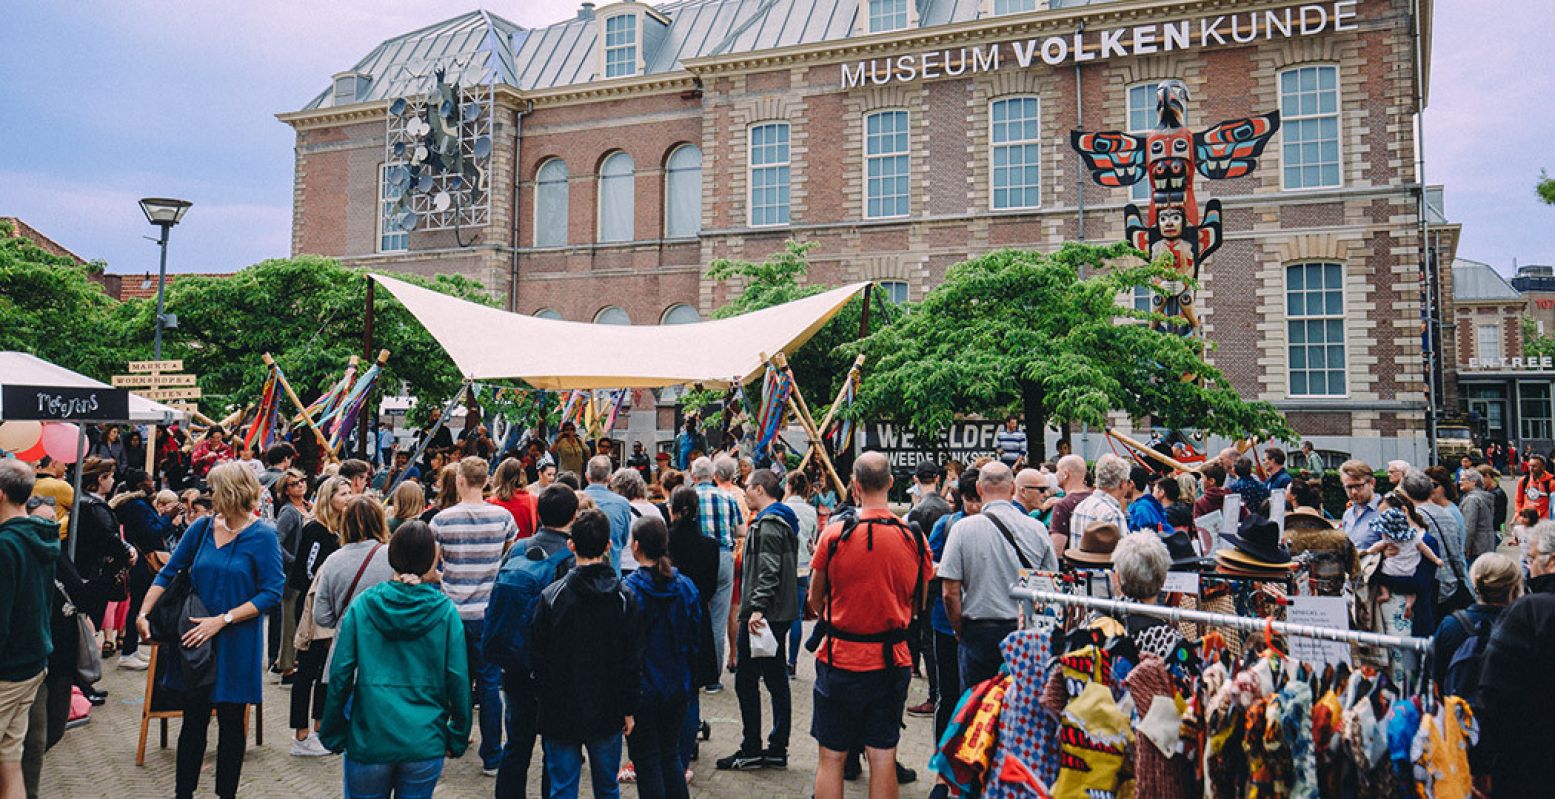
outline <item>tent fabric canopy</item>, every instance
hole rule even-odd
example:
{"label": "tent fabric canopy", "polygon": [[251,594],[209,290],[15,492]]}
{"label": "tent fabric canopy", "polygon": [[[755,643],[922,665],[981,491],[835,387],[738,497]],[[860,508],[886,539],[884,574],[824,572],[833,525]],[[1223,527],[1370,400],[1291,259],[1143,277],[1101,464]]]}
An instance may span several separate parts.
{"label": "tent fabric canopy", "polygon": [[512,313],[435,292],[387,276],[373,275],[414,315],[446,350],[464,377],[470,380],[518,379],[537,389],[654,388],[696,383],[714,387],[753,380],[764,366],[763,358],[781,351],[790,356],[869,284],[861,283],[732,318],[679,325],[623,326],[550,320]]}
{"label": "tent fabric canopy", "polygon": [[[0,351],[0,384],[11,385],[43,386],[61,388],[109,388],[105,384],[27,353],[15,351]],[[187,415],[182,411],[151,400],[131,392],[129,396],[129,419],[121,421],[141,423],[164,423],[168,420],[183,420]]]}

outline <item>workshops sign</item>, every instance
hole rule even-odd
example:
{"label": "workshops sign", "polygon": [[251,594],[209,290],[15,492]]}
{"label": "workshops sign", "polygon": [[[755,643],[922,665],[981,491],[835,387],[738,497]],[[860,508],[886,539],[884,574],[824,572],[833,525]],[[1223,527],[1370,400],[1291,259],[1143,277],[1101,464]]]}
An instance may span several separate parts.
{"label": "workshops sign", "polygon": [[860,451],[880,451],[888,457],[894,472],[909,471],[925,460],[941,464],[950,458],[967,465],[978,457],[995,455],[997,435],[1002,426],[999,422],[978,420],[955,421],[937,440],[920,439],[900,424],[893,422],[877,422],[864,424]]}
{"label": "workshops sign", "polygon": [[893,83],[991,72],[1007,68],[1027,69],[1039,63],[1055,66],[1224,46],[1309,37],[1328,33],[1358,30],[1357,13],[1358,0],[1342,0],[1330,3],[1311,3],[1271,9],[1093,31],[1081,31],[1024,40],[896,55],[841,64],[841,81],[844,89]]}

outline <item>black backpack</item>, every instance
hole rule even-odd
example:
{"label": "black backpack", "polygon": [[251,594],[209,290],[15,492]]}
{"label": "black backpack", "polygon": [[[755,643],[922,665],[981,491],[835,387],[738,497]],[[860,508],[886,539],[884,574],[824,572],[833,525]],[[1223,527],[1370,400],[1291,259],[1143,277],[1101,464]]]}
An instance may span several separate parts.
{"label": "black backpack", "polygon": [[1461,610],[1451,614],[1464,629],[1470,633],[1452,654],[1442,684],[1443,696],[1460,696],[1474,709],[1479,709],[1479,697],[1480,677],[1484,653],[1487,647],[1495,620],[1489,618],[1476,625],[1467,611]]}

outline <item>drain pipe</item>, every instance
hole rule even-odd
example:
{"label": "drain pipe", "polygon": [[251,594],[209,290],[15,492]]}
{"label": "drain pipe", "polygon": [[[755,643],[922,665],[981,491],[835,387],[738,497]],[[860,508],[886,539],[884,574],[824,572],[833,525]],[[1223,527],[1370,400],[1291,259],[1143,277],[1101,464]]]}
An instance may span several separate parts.
{"label": "drain pipe", "polygon": [[1423,60],[1420,0],[1413,0],[1411,7],[1411,31],[1414,49],[1416,120],[1416,178],[1418,197],[1418,220],[1421,262],[1424,281],[1427,333],[1425,345],[1427,412],[1427,441],[1429,462],[1435,464],[1438,460],[1438,415],[1439,389],[1437,385],[1438,365],[1441,355],[1441,322],[1437,306],[1440,301],[1439,283],[1429,238],[1428,199],[1425,177],[1424,87],[1426,79]]}
{"label": "drain pipe", "polygon": [[[1082,242],[1086,240],[1085,212],[1085,170],[1082,166],[1076,172],[1077,204],[1077,219],[1078,239]],[[1080,61],[1076,57],[1074,65],[1074,74],[1076,97],[1076,128],[1083,128],[1083,85]],[[1077,25],[1075,40],[1077,48],[1083,44],[1084,20]],[[1082,265],[1080,278],[1084,278]]]}
{"label": "drain pipe", "polygon": [[519,256],[521,228],[520,223],[522,207],[518,199],[520,195],[519,187],[522,167],[521,158],[522,118],[533,111],[534,103],[530,100],[525,109],[514,109],[514,146],[513,150],[514,180],[513,214],[512,229],[513,233],[510,263],[510,279],[508,303],[508,310],[517,314]]}

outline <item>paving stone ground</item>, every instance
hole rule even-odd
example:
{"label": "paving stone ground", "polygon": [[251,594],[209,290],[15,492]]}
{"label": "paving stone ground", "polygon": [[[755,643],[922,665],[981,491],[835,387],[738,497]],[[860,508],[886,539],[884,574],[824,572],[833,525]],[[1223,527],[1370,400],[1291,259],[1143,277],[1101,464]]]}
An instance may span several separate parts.
{"label": "paving stone ground", "polygon": [[[174,751],[180,720],[169,721],[169,748],[158,748],[158,721],[151,724],[144,767],[134,765],[146,673],[118,670],[110,659],[100,686],[110,692],[107,704],[94,710],[91,723],[70,732],[46,757],[42,786],[42,797],[169,797],[174,786]],[[723,692],[702,696],[703,714],[713,728],[713,740],[702,744],[701,759],[693,764],[692,797],[802,799],[812,793],[817,750],[809,734],[814,660],[802,652],[798,675],[793,681],[793,727],[789,769],[748,772],[715,772],[712,761],[737,749],[741,731],[732,675],[725,675]],[[264,711],[264,745],[256,747],[250,734],[239,792],[239,797],[337,797],[342,794],[340,758],[300,758],[289,755],[290,731],[286,729],[290,688],[266,683]],[[474,742],[462,759],[448,761],[436,796],[442,799],[493,797],[494,779],[482,776]],[[919,782],[901,789],[904,797],[926,796],[930,787],[923,774],[931,749],[932,719],[907,717],[899,759],[920,773]],[[212,796],[216,733],[213,721],[200,795]],[[927,682],[914,678],[907,704],[922,702],[927,694]],[[867,779],[846,785],[848,797],[867,796]],[[539,772],[531,768],[529,796],[539,795]],[[622,785],[622,797],[635,797],[635,787]],[[581,796],[589,796],[587,768]],[[771,707],[763,701],[764,715]]]}

